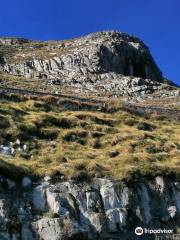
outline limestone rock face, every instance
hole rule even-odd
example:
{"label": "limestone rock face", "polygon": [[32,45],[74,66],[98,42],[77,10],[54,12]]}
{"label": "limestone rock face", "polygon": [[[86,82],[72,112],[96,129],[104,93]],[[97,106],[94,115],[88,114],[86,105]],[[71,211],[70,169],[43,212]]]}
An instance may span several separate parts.
{"label": "limestone rock face", "polygon": [[[82,38],[72,40],[68,42],[56,44],[44,47],[46,52],[43,56],[36,58],[28,52],[23,54],[23,50],[26,50],[26,46],[21,50],[22,58],[17,61],[15,61],[19,55],[16,51],[13,56],[15,63],[7,63],[1,66],[2,70],[6,71],[10,73],[25,76],[35,76],[42,77],[43,75],[60,77],[62,75],[67,76],[71,76],[70,72],[74,71],[74,74],[79,74],[86,75],[89,73],[93,73],[97,74],[102,73],[113,72],[129,76],[133,76],[152,79],[152,80],[161,81],[162,79],[161,73],[153,60],[148,48],[143,43],[143,42],[136,38],[123,33],[110,31],[111,32],[101,32],[88,35]],[[28,43],[28,40],[22,39],[14,39],[7,38],[3,39],[0,39],[0,44],[16,45],[17,49],[19,45]],[[55,56],[48,59],[46,57],[46,53],[47,53],[53,56],[53,50],[55,50]],[[56,49],[61,50],[59,53]]]}
{"label": "limestone rock face", "polygon": [[96,239],[117,239],[124,236],[124,239],[131,239],[134,235],[134,229],[138,226],[149,228],[156,226],[158,228],[164,228],[164,223],[167,229],[176,229],[179,223],[180,209],[180,190],[178,182],[174,182],[170,179],[159,176],[151,180],[142,179],[132,185],[123,182],[113,181],[105,179],[95,179],[90,182],[54,182],[42,180],[42,182],[36,183],[30,189],[20,189],[17,184],[12,190],[7,184],[8,179],[1,177],[0,212],[0,239],[35,240],[41,239],[46,240],[83,239],[81,240]]}
{"label": "limestone rock face", "polygon": [[[30,78],[46,79],[51,86],[64,85],[76,87],[81,93],[86,88],[90,93],[94,92],[98,95],[107,94],[118,96],[135,96],[139,95],[146,96],[162,89],[162,84],[164,80],[161,72],[153,59],[147,46],[139,39],[124,33],[112,31],[105,31],[87,35],[87,36],[75,39],[64,41],[42,42],[34,42],[23,39],[0,38],[0,71],[10,74]],[[166,87],[165,95],[170,93]]]}

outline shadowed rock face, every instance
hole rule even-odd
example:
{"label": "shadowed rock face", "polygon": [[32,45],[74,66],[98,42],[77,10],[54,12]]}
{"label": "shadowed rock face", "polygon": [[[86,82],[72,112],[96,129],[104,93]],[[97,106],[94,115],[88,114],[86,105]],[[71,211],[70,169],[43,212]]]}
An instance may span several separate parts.
{"label": "shadowed rock face", "polygon": [[144,79],[146,78],[158,81],[161,81],[162,79],[161,73],[155,63],[148,49],[140,40],[128,36],[127,35],[125,39],[122,34],[115,34],[115,36],[112,35],[112,40],[107,41],[101,43],[100,50],[100,60],[102,69],[106,72],[113,72],[121,74],[127,76],[132,76],[139,77]]}

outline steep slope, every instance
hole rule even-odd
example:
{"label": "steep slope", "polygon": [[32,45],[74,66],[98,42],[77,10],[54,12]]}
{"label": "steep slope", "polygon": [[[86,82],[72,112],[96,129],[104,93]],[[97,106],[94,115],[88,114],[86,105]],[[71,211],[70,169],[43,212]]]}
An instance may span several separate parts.
{"label": "steep slope", "polygon": [[174,86],[170,85],[171,91],[170,93],[168,84],[164,80],[162,74],[153,59],[147,46],[139,39],[123,33],[111,31],[107,32],[100,32],[88,35],[84,37],[70,40],[62,41],[36,42],[23,39],[0,38],[0,71],[17,76],[22,76],[28,78],[27,82],[31,82],[33,78],[42,79],[37,83],[45,85],[41,89],[49,91],[60,92],[62,87],[75,87],[76,93],[81,94],[85,91],[87,94],[114,96],[138,96],[147,97],[155,92],[160,92],[160,95],[169,96],[178,96],[179,92]]}
{"label": "steep slope", "polygon": [[[112,31],[91,34],[81,38],[63,41],[38,42],[20,38],[0,38],[0,240],[150,240],[165,239],[179,239],[180,217],[180,122],[179,88],[170,81],[165,79],[152,57],[149,50],[142,41],[135,37],[123,33]],[[144,234],[139,238],[134,232],[137,226],[147,229],[157,229],[161,231],[169,231],[167,235],[158,233]]]}
{"label": "steep slope", "polygon": [[[2,155],[1,160],[3,172],[9,174],[8,165],[11,170],[11,176],[21,177],[23,172],[32,175],[40,176],[61,174],[65,179],[77,179],[93,177],[108,177],[116,179],[127,179],[132,178],[136,174],[140,176],[148,175],[155,176],[158,174],[165,174],[174,175],[175,178],[179,178],[180,130],[180,125],[178,121],[173,120],[169,120],[164,116],[152,115],[149,119],[129,113],[120,109],[113,113],[97,111],[96,105],[78,105],[76,101],[71,101],[50,97],[32,97],[31,99],[12,95],[0,100],[0,142],[1,146],[0,151]],[[22,171],[17,172],[12,170],[14,165],[20,167]],[[24,151],[24,144],[26,148]]]}
{"label": "steep slope", "polygon": [[[119,110],[113,113],[105,113],[98,111],[81,111],[76,108],[72,111],[73,102],[68,102],[48,96],[44,97],[25,97],[7,94],[0,101],[0,205],[0,240],[51,240],[62,240],[66,239],[75,240],[115,240],[119,239],[128,240],[138,239],[134,232],[137,226],[150,229],[166,229],[178,237],[180,206],[180,188],[179,184],[180,168],[179,160],[180,150],[180,126],[179,122],[153,116],[148,119]],[[141,239],[156,240],[155,234],[144,234]]]}

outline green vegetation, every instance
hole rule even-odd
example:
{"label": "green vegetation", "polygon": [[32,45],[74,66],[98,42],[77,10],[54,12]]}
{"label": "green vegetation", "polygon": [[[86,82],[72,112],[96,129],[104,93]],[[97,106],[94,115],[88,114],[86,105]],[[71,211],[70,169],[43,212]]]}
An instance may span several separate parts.
{"label": "green vegetation", "polygon": [[13,178],[19,178],[25,174],[39,177],[47,175],[58,177],[64,176],[65,179],[75,179],[79,180],[94,177],[106,177],[118,179],[129,178],[135,175],[144,175],[153,176],[160,173],[167,174],[172,174],[178,178],[180,173],[180,123],[165,120],[145,119],[141,117],[133,115],[124,111],[120,111],[113,113],[108,113],[84,111],[62,111],[54,102],[53,104],[45,98],[33,99],[25,99],[17,98],[17,101],[6,100],[0,99],[0,144],[7,145],[9,141],[15,144],[17,139],[27,145],[27,152],[18,152],[12,157],[0,155],[0,168],[2,173]]}

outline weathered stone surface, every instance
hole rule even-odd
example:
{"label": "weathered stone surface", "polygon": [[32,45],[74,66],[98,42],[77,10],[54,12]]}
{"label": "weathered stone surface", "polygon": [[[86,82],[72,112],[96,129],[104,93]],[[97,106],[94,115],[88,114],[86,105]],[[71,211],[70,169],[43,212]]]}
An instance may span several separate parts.
{"label": "weathered stone surface", "polygon": [[54,218],[56,219],[42,218],[44,219],[41,219],[35,223],[34,222],[34,226],[40,237],[45,240],[60,240],[62,239],[63,231],[63,227],[62,220],[57,218],[58,219]]}
{"label": "weathered stone surface", "polygon": [[[16,46],[16,50],[12,50],[12,57],[8,60],[5,56],[1,56],[0,67],[0,71],[15,75],[22,76],[29,78],[39,78],[48,81],[49,86],[64,86],[75,87],[75,92],[86,93],[100,95],[139,97],[145,98],[147,96],[151,95],[155,92],[160,92],[162,97],[179,95],[179,90],[173,90],[169,91],[168,84],[173,85],[169,83],[163,84],[164,80],[161,72],[153,59],[147,46],[138,38],[120,32],[110,31],[105,31],[87,35],[84,37],[62,42],[51,42],[51,44],[47,42],[43,43],[39,42],[40,47],[27,44],[27,40],[19,39],[0,39],[0,44],[8,44],[12,46]],[[38,48],[43,53],[38,56]]]}
{"label": "weathered stone surface", "polygon": [[[159,81],[162,80],[160,71],[153,60],[148,48],[139,39],[123,33],[111,31],[107,32],[101,32],[88,35],[85,37],[70,41],[62,47],[66,51],[61,51],[61,53],[54,57],[49,59],[43,58],[23,61],[13,64],[6,64],[3,68],[5,71],[20,75],[31,76],[39,76],[46,75],[57,76],[62,74],[66,75],[73,71],[75,73],[80,73],[84,75],[88,73],[100,73],[113,72],[125,75],[130,75],[144,78],[148,78]],[[10,39],[1,39],[2,44],[21,44],[26,41],[22,39]],[[53,47],[58,49],[58,44]],[[48,52],[51,53],[51,52],[48,48]]]}
{"label": "weathered stone surface", "polygon": [[13,240],[11,239],[24,240],[37,240],[41,238],[45,240],[84,239],[99,239],[100,236],[108,236],[114,240],[118,236],[123,236],[127,233],[133,236],[135,227],[138,226],[164,228],[165,223],[167,229],[175,229],[179,226],[180,206],[179,208],[180,198],[180,192],[179,183],[174,182],[170,179],[159,176],[151,180],[142,179],[135,183],[131,186],[125,183],[116,181],[116,182],[105,179],[95,179],[90,182],[52,182],[43,182],[36,183],[34,188],[27,190],[19,189],[18,186],[8,190],[8,185],[1,189],[0,200],[0,239]]}
{"label": "weathered stone surface", "polygon": [[45,187],[47,186],[42,185],[38,185],[40,186],[35,187],[33,193],[33,203],[35,208],[40,210],[44,211],[46,207],[46,196]]}
{"label": "weathered stone surface", "polygon": [[26,189],[30,188],[32,184],[32,182],[30,178],[25,176],[24,178],[23,176],[22,183],[22,187]]}

